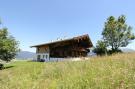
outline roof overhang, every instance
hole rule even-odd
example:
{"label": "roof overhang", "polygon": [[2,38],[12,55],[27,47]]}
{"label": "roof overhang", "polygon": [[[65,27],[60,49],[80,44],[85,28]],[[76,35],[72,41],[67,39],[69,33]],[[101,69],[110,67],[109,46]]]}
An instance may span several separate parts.
{"label": "roof overhang", "polygon": [[[68,39],[61,40],[53,42],[40,44],[32,46],[31,45],[31,49],[33,47],[35,47],[48,46],[57,44],[66,42],[70,42],[75,41],[79,42],[79,41],[83,43],[84,42],[85,42],[86,45],[87,43],[87,48],[93,47],[93,45],[91,41],[91,39],[90,39],[88,34],[86,34],[84,35],[75,37]],[[86,41],[84,41],[84,40],[85,40]]]}

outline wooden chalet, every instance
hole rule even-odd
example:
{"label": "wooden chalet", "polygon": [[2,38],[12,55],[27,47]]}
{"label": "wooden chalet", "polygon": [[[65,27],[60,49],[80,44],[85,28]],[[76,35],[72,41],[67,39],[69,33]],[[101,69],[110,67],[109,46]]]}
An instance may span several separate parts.
{"label": "wooden chalet", "polygon": [[53,58],[65,58],[80,57],[86,57],[88,52],[90,51],[89,48],[91,48],[93,45],[88,35],[86,34],[87,35],[77,36],[79,37],[74,37],[69,39],[65,39],[53,42],[42,44],[31,46],[32,47],[36,47],[37,61],[41,61],[42,60],[46,61],[50,61],[52,57]]}

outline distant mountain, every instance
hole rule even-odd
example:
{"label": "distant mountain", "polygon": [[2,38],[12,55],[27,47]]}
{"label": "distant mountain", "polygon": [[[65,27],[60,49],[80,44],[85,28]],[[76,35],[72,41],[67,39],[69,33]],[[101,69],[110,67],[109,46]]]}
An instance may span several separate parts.
{"label": "distant mountain", "polygon": [[16,57],[16,59],[31,59],[35,57],[36,55],[36,53],[27,51],[22,51],[18,53]]}
{"label": "distant mountain", "polygon": [[120,50],[123,50],[121,51],[126,53],[127,52],[135,52],[135,50],[128,48],[124,48]]}

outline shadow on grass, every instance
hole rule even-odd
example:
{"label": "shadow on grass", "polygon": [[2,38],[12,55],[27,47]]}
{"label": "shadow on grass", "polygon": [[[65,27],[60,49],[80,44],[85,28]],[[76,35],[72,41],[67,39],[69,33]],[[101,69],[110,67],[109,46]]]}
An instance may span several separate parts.
{"label": "shadow on grass", "polygon": [[41,63],[39,62],[44,63],[46,62],[44,61],[38,61],[34,60],[30,60],[26,62],[34,62]]}
{"label": "shadow on grass", "polygon": [[13,66],[8,66],[4,67],[4,69],[7,69],[15,67]]}

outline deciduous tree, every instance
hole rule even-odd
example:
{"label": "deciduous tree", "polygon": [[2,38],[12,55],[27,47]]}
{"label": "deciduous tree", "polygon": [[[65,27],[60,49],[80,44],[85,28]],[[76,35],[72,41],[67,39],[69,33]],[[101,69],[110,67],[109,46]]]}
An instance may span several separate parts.
{"label": "deciduous tree", "polygon": [[2,60],[8,62],[13,59],[16,55],[16,54],[19,50],[18,41],[16,41],[16,39],[11,35],[9,33],[7,29],[8,28],[1,28],[0,31],[0,60]]}
{"label": "deciduous tree", "polygon": [[123,15],[122,15],[117,18],[113,17],[115,16],[110,16],[105,23],[104,29],[102,33],[103,39],[108,46],[111,47],[112,51],[116,51],[119,50],[120,47],[126,47],[130,42],[131,44],[131,41],[135,39],[135,36],[132,32],[132,27],[128,25],[127,25],[126,21],[126,17]]}

